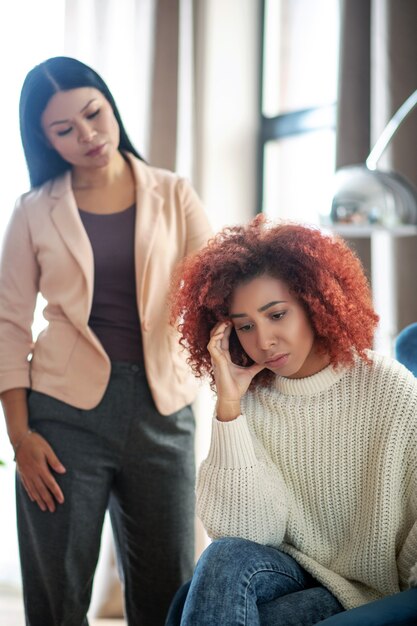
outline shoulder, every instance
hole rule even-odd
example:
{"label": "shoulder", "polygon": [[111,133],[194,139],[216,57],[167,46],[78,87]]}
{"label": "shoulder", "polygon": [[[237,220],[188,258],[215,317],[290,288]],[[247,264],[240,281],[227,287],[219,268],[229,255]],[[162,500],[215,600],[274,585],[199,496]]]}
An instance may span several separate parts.
{"label": "shoulder", "polygon": [[50,219],[51,210],[59,200],[72,194],[70,178],[69,172],[62,175],[28,191],[17,198],[16,202],[8,223],[8,232],[14,229],[18,231],[23,228],[27,228],[32,232],[41,232]]}
{"label": "shoulder", "polygon": [[144,187],[154,188],[163,195],[175,193],[179,194],[186,193],[195,193],[191,183],[188,179],[170,170],[153,166],[148,164],[129,153],[125,153],[133,168],[133,171],[138,184]]}
{"label": "shoulder", "polygon": [[368,350],[367,355],[371,363],[366,363],[361,359],[357,359],[354,368],[359,374],[367,373],[369,378],[383,382],[385,380],[391,380],[397,383],[405,384],[417,389],[417,380],[413,374],[403,365],[396,359],[379,353],[372,350]]}
{"label": "shoulder", "polygon": [[26,192],[19,196],[16,202],[16,209],[23,210],[43,203],[46,197],[49,197],[54,181],[49,181],[40,186],[32,189]]}
{"label": "shoulder", "polygon": [[15,203],[14,209],[10,217],[9,224],[9,229],[15,225],[18,227],[23,224],[28,224],[35,223],[49,210],[51,197],[51,190],[55,181],[49,181],[41,186],[32,189],[24,193],[18,197]]}
{"label": "shoulder", "polygon": [[351,373],[352,383],[352,391],[362,397],[365,404],[370,404],[381,415],[396,415],[399,420],[401,415],[406,419],[410,419],[417,425],[417,380],[411,372],[394,358],[371,351],[367,351],[370,359],[370,364],[358,359]]}
{"label": "shoulder", "polygon": [[43,185],[33,188],[19,197],[16,203],[16,207],[33,210],[37,208],[44,209],[45,207],[49,207],[57,201],[69,194],[72,196],[71,177],[71,173],[69,169],[66,172],[44,183]]}
{"label": "shoulder", "polygon": [[359,379],[365,383],[381,387],[381,391],[386,387],[392,391],[392,387],[409,387],[417,392],[417,380],[411,372],[407,368],[394,358],[371,350],[367,350],[366,354],[369,360],[369,363],[358,357],[357,357],[353,366],[347,369],[345,376],[349,379],[355,380]]}

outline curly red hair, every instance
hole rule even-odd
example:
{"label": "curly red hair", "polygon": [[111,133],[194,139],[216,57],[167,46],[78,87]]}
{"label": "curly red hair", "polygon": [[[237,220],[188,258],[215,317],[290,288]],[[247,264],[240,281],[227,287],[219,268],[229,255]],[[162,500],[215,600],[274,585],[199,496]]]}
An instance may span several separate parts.
{"label": "curly red hair", "polygon": [[[229,305],[234,289],[239,285],[265,274],[284,281],[299,302],[304,306],[315,334],[317,350],[328,355],[333,365],[353,366],[355,353],[367,362],[366,349],[371,348],[378,317],[373,308],[369,284],[358,258],[340,237],[322,232],[319,228],[290,223],[271,224],[261,214],[245,226],[227,227],[211,239],[206,247],[191,257],[186,258],[177,269],[170,297],[171,309],[171,322],[177,326],[181,336],[180,343],[190,352],[188,361],[196,377],[208,375],[213,383],[211,362],[207,347],[211,330],[218,321],[228,319]],[[230,350],[233,361],[242,366],[252,362],[241,347],[236,335],[232,330]],[[264,370],[254,378],[252,385],[269,385],[275,376],[272,371]]]}

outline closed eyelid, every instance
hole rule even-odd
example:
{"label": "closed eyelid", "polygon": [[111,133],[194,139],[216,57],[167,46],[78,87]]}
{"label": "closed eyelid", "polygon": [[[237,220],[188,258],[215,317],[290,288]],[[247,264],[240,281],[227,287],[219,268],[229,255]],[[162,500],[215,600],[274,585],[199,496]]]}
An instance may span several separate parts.
{"label": "closed eyelid", "polygon": [[[64,136],[70,133],[73,128],[73,124],[67,128],[58,130],[56,131],[58,136]],[[100,107],[98,109],[92,112],[85,115],[85,119],[90,120],[88,119],[92,119],[97,116],[100,111]]]}
{"label": "closed eyelid", "polygon": [[68,127],[70,128],[59,130],[57,131],[57,135],[59,136],[63,136],[68,134],[72,129],[72,127]]}
{"label": "closed eyelid", "polygon": [[234,330],[236,331],[249,330],[253,325],[252,323],[248,322],[245,323],[237,324],[234,325]]}

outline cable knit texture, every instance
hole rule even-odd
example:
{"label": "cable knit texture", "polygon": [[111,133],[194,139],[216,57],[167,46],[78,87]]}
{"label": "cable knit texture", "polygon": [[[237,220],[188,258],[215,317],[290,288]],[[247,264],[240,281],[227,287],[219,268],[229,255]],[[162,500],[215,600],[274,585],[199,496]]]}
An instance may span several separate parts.
{"label": "cable knit texture", "polygon": [[247,393],[242,403],[242,415],[232,422],[213,421],[212,439],[208,457],[200,467],[197,484],[197,505],[199,514],[211,538],[237,536],[279,548],[292,556],[319,581],[333,592],[345,608],[351,608],[407,588],[411,570],[417,559],[417,380],[396,361],[370,351],[371,365],[359,359],[351,369],[337,369],[330,366],[313,376],[299,380],[277,377],[274,388],[263,388]]}

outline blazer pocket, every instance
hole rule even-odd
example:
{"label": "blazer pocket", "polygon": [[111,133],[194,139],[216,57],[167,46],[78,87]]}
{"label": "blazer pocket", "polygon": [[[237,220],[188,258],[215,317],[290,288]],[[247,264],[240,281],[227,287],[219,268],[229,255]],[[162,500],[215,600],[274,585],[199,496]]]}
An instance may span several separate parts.
{"label": "blazer pocket", "polygon": [[31,363],[31,368],[39,372],[44,371],[56,375],[61,376],[65,374],[72,354],[78,339],[79,333],[70,323],[66,322],[53,321],[40,333],[34,347]]}

